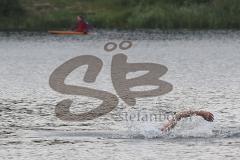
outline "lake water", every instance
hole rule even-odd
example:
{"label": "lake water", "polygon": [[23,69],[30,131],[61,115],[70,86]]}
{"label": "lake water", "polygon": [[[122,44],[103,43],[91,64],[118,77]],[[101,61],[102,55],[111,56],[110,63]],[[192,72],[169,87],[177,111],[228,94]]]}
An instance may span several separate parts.
{"label": "lake water", "polygon": [[[239,159],[240,155],[240,89],[240,31],[159,31],[155,30],[147,31],[107,31],[101,30],[86,36],[56,36],[43,33],[21,32],[0,33],[0,77],[0,159],[117,159],[145,160],[164,159]],[[169,69],[160,79],[173,84],[173,90],[165,95],[145,98],[137,98],[136,106],[129,106],[119,98],[119,103],[113,111],[96,119],[84,122],[71,122],[63,121],[55,116],[55,104],[67,98],[74,100],[71,111],[75,113],[85,112],[97,106],[102,102],[94,98],[72,95],[64,95],[53,90],[49,86],[49,78],[52,72],[60,65],[72,58],[83,55],[93,55],[103,60],[103,67],[95,83],[86,83],[82,80],[87,67],[81,67],[72,72],[66,80],[66,83],[107,91],[117,96],[111,80],[111,67],[112,57],[118,53],[126,54],[128,63],[157,63],[165,66]],[[193,117],[180,121],[175,128],[168,133],[164,133],[160,131],[161,126],[167,122],[166,117],[156,121],[148,119],[150,114],[170,115],[174,112],[189,110],[206,110],[214,113],[215,119],[212,123],[204,121],[201,117]],[[108,42],[114,42],[118,44],[123,40],[132,40],[133,46],[127,50],[117,49],[111,52],[106,52],[103,46]],[[139,88],[145,90],[149,89],[149,86]]]}

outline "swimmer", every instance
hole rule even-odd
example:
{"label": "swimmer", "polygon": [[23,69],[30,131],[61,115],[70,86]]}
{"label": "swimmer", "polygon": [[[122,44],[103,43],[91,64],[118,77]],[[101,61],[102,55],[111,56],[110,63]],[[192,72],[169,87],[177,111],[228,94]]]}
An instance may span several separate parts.
{"label": "swimmer", "polygon": [[166,124],[161,128],[161,131],[165,132],[168,131],[176,126],[177,122],[181,120],[183,118],[185,118],[193,116],[200,116],[206,120],[206,121],[213,122],[214,118],[214,115],[212,113],[205,111],[193,111],[189,110],[191,111],[186,111],[178,113],[176,113],[174,117]]}

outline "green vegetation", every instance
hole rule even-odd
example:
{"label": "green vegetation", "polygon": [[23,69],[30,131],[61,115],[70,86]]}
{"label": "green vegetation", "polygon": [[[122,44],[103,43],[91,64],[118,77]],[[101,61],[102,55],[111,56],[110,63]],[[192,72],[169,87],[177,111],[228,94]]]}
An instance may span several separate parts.
{"label": "green vegetation", "polygon": [[0,30],[11,29],[44,30],[53,29],[65,29],[70,28],[74,23],[76,15],[84,15],[90,23],[99,28],[110,28],[125,29],[146,28],[175,29],[185,28],[190,29],[240,29],[240,0],[43,0],[39,1],[25,0],[0,0]]}

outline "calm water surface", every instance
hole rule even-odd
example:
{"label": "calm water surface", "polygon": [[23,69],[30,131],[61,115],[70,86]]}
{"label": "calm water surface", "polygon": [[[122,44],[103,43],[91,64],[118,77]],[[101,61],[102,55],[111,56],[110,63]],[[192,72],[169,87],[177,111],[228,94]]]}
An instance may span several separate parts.
{"label": "calm water surface", "polygon": [[[162,159],[238,159],[240,155],[240,111],[239,107],[240,101],[240,31],[173,31],[169,32],[153,31],[137,31],[133,32],[115,31],[98,31],[88,36],[56,36],[43,33],[16,32],[6,33],[0,33],[0,71],[1,75],[0,86],[0,159],[110,159],[142,159],[147,160]],[[135,63],[142,63],[146,62],[162,64],[168,68],[168,72],[161,79],[173,84],[173,91],[163,96],[147,98],[138,98],[136,106],[129,106],[120,99],[117,107],[110,113],[94,120],[83,122],[68,122],[62,121],[55,116],[54,109],[56,104],[67,97],[74,101],[71,111],[75,113],[87,111],[94,108],[102,102],[93,98],[79,96],[63,95],[54,91],[49,87],[48,80],[53,70],[71,58],[82,55],[94,55],[103,60],[103,67],[95,83],[86,83],[82,80],[86,70],[85,66],[78,68],[68,76],[65,83],[108,91],[116,95],[111,79],[111,66],[112,56],[118,53],[123,53],[128,56],[128,62]],[[207,110],[215,114],[215,119],[214,123],[209,123],[198,117],[194,117],[179,122],[173,131],[163,134],[159,129],[167,120],[150,121],[147,116],[156,113],[164,115],[189,109],[196,110]],[[103,48],[108,41],[119,43],[123,40],[132,40],[133,46],[127,50],[116,49],[112,52],[106,52]],[[140,119],[129,119],[129,115],[135,116],[140,115]],[[139,88],[147,90],[149,86]],[[138,76],[138,73],[129,76]]]}

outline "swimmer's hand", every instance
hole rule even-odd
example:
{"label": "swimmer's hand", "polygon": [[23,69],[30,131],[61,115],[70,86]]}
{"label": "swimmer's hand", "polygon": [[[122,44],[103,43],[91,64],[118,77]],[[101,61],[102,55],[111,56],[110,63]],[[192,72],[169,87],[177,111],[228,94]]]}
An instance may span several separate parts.
{"label": "swimmer's hand", "polygon": [[206,121],[213,122],[214,118],[214,116],[211,112],[203,111],[196,111],[196,115],[203,117]]}
{"label": "swimmer's hand", "polygon": [[171,119],[168,123],[164,125],[161,129],[162,132],[166,132],[172,130],[170,129],[174,128],[177,123],[178,122],[174,119]]}
{"label": "swimmer's hand", "polygon": [[191,111],[186,111],[178,113],[172,118],[174,119],[169,120],[169,122],[162,127],[161,130],[161,131],[165,132],[168,131],[176,126],[177,122],[178,121],[179,121],[183,118],[191,117],[191,116],[195,115],[200,116],[206,120],[206,121],[213,122],[214,118],[214,116],[211,112],[203,111],[193,111],[189,110]]}

